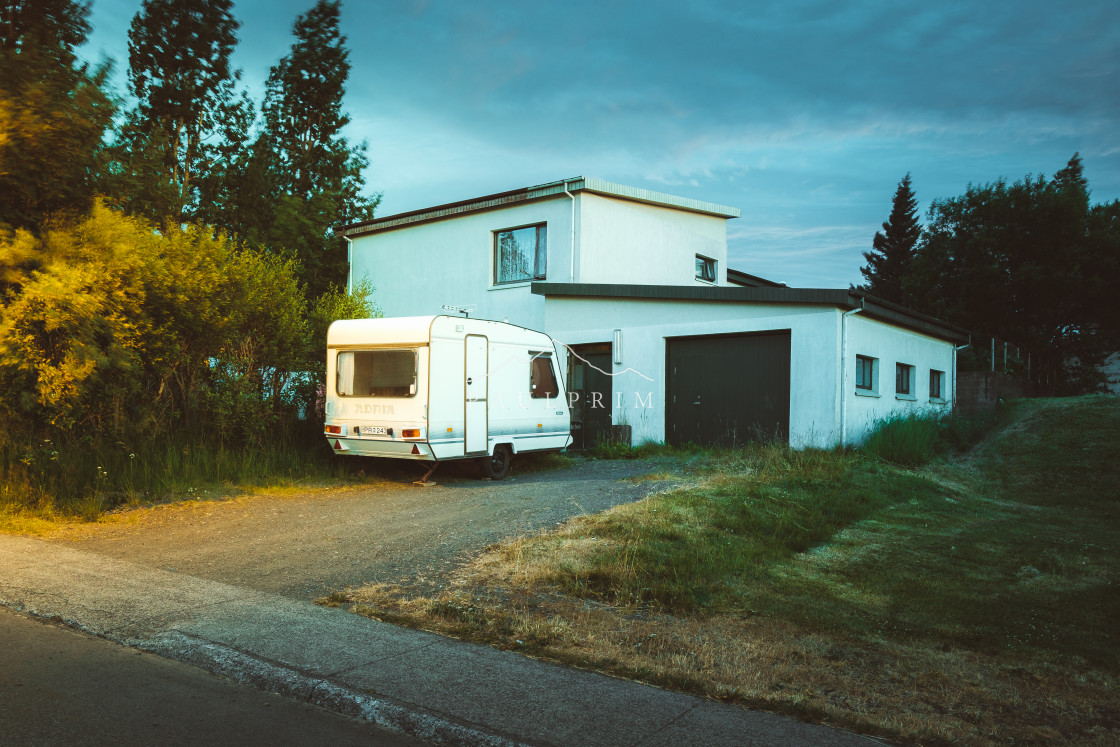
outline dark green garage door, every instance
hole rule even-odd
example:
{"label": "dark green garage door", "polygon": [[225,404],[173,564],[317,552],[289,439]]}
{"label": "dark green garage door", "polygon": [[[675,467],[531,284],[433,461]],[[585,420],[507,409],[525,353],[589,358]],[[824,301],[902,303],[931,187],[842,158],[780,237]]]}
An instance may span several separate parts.
{"label": "dark green garage door", "polygon": [[759,334],[677,338],[667,340],[667,437],[670,444],[734,445],[752,441],[775,439],[788,440],[790,401],[790,331]]}

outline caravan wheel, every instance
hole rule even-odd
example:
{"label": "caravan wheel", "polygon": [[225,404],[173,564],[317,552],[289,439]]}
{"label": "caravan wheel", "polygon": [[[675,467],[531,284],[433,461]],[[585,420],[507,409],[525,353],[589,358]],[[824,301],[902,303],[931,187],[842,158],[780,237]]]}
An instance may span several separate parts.
{"label": "caravan wheel", "polygon": [[511,451],[509,446],[505,444],[500,444],[495,446],[493,455],[489,457],[484,457],[480,459],[481,471],[483,476],[495,480],[500,480],[507,476],[510,470],[511,460]]}

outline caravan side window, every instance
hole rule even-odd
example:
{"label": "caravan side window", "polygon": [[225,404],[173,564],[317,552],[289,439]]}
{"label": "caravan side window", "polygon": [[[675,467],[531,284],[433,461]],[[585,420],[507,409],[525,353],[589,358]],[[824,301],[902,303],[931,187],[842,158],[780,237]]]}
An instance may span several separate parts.
{"label": "caravan side window", "polygon": [[530,384],[531,398],[553,398],[559,396],[559,387],[552,364],[552,358],[551,353],[529,351],[532,356],[530,363]]}
{"label": "caravan side window", "polygon": [[413,348],[392,350],[340,351],[337,356],[336,392],[341,396],[370,397],[410,397],[416,394],[417,351]]}

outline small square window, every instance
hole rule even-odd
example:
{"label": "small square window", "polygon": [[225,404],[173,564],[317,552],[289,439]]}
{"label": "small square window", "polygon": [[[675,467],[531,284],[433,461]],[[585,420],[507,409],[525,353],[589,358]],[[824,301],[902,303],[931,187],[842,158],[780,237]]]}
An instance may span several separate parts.
{"label": "small square window", "polygon": [[912,395],[912,378],[913,366],[902,363],[896,363],[896,394],[905,395]]}
{"label": "small square window", "polygon": [[696,254],[695,265],[696,272],[695,276],[697,280],[713,283],[716,283],[716,260]]}
{"label": "small square window", "polygon": [[545,279],[547,262],[547,231],[545,223],[521,228],[495,231],[494,262],[494,284],[522,282]]}
{"label": "small square window", "polygon": [[929,395],[930,399],[944,399],[943,389],[944,379],[944,371],[930,370]]}
{"label": "small square window", "polygon": [[869,391],[875,391],[876,387],[876,374],[875,367],[876,359],[871,357],[860,355],[856,355],[856,388],[860,390]]}

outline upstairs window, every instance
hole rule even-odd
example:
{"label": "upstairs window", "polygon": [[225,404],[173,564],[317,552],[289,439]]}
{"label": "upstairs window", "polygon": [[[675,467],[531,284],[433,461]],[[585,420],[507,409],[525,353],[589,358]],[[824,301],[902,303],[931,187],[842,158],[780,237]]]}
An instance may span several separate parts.
{"label": "upstairs window", "polygon": [[902,363],[896,363],[896,394],[901,395],[912,395],[912,380],[913,366]]}
{"label": "upstairs window", "polygon": [[876,359],[871,357],[860,355],[856,355],[856,389],[871,392],[876,391],[876,374],[875,367]]}
{"label": "upstairs window", "polygon": [[523,282],[546,279],[547,253],[547,231],[545,223],[521,228],[495,231],[494,266],[494,284]]}
{"label": "upstairs window", "polygon": [[695,265],[696,270],[695,275],[696,279],[706,282],[716,283],[716,260],[696,254]]}
{"label": "upstairs window", "polygon": [[559,387],[552,364],[552,358],[550,353],[542,352],[532,352],[533,357],[530,362],[530,382],[531,398],[553,398],[559,396]]}

